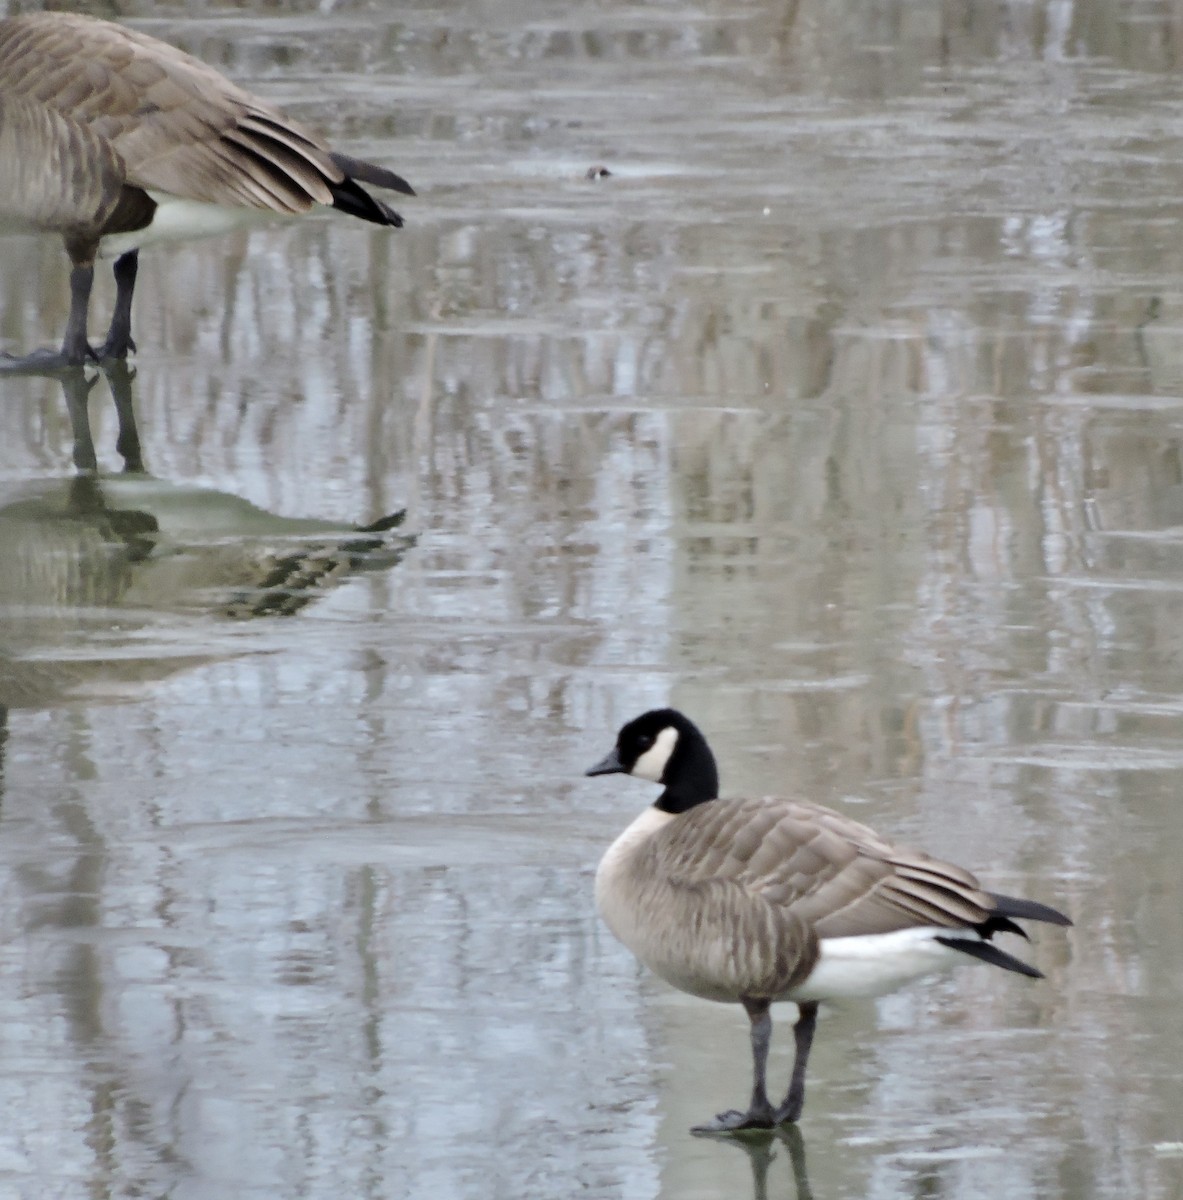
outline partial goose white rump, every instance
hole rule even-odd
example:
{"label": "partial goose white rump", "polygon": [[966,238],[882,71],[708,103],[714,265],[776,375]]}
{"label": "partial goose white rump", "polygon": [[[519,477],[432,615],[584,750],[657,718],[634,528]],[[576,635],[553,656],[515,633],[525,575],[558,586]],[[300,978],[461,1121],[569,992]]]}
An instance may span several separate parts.
{"label": "partial goose white rump", "polygon": [[[622,728],[614,749],[587,774],[632,773],[664,785],[662,796],[618,837],[602,858],[596,877],[597,905],[608,927],[646,966],[675,987],[704,999],[743,1004],[751,1020],[754,1082],[748,1111],[722,1113],[701,1129],[713,1131],[769,1126],[798,1119],[803,1106],[805,1070],[819,1003],[832,998],[881,995],[927,974],[975,959],[1037,979],[1042,973],[993,944],[996,933],[1025,935],[1016,918],[1070,925],[1066,916],[1041,903],[987,892],[966,870],[885,840],[868,827],[818,804],[784,799],[719,799],[715,760],[701,732],[678,711],[663,708],[643,715]],[[794,1032],[798,1054],[785,1102],[775,1108],[766,1097],[765,1068],[771,1030],[769,1005],[786,1000],[797,1002],[800,1013]]]}

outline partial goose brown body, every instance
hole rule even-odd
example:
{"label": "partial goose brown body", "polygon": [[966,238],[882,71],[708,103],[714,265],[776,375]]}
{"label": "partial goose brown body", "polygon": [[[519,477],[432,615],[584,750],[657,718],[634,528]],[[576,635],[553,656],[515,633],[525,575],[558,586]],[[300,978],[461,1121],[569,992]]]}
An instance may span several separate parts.
{"label": "partial goose brown body", "polygon": [[[124,235],[117,249],[134,253],[137,231],[147,230],[160,203],[175,200],[263,214],[296,215],[323,204],[379,224],[398,226],[402,218],[359,186],[367,183],[411,194],[411,187],[395,173],[334,151],[323,139],[174,46],[117,24],[70,13],[32,13],[0,20],[0,221],[0,230],[59,232],[76,270],[90,271],[103,238]],[[71,281],[82,318],[73,309],[63,357],[76,362],[85,357],[85,303],[89,295],[89,279]],[[130,331],[114,327],[104,352],[117,357],[127,353]],[[135,265],[119,281],[129,308]]]}
{"label": "partial goose brown body", "polygon": [[[148,225],[156,205],[142,190],[126,187],[126,166],[112,143],[79,122],[69,120],[41,102],[9,89],[6,82],[0,93],[0,178],[0,231],[30,232],[45,231],[62,232],[73,261],[93,261],[102,234],[128,232]],[[4,49],[4,27],[11,22],[0,22],[0,59]],[[43,151],[44,146],[52,148],[48,157]]]}

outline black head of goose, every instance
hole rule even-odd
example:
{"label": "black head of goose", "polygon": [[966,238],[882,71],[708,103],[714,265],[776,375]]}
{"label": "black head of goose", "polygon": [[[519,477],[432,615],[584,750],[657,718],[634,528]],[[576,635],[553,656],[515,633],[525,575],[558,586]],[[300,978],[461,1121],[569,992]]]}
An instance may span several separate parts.
{"label": "black head of goose", "polygon": [[[265,216],[296,216],[323,205],[380,225],[401,227],[402,217],[363,188],[362,183],[413,195],[411,185],[390,170],[346,156],[275,107],[235,85],[207,65],[164,42],[111,22],[74,13],[38,12],[0,20],[0,231],[60,233],[72,264],[70,313],[62,349],[1,360],[4,369],[49,369],[80,364],[89,358],[124,358],[132,347],[131,306],[140,246],[152,241],[220,232]],[[95,257],[115,254],[116,304],[107,339],[97,352],[87,342],[87,317]]]}
{"label": "black head of goose", "polygon": [[[742,1004],[750,1018],[754,1079],[748,1111],[727,1111],[697,1130],[710,1132],[769,1127],[799,1119],[803,1106],[805,1072],[819,1001],[882,994],[929,973],[976,959],[1036,979],[1042,973],[992,944],[1001,931],[1026,936],[1016,918],[1071,925],[1069,918],[1044,904],[985,891],[969,871],[887,841],[867,827],[819,804],[778,798],[719,799],[716,761],[702,732],[676,709],[647,711],[621,729],[613,750],[586,774],[626,773],[663,785],[662,795],[615,840],[601,860],[596,875],[596,903],[608,927],[648,968],[679,989],[701,998]],[[798,1003],[795,1064],[786,1100],[774,1107],[766,1092],[765,1069],[771,1034],[770,1004],[787,999]]]}

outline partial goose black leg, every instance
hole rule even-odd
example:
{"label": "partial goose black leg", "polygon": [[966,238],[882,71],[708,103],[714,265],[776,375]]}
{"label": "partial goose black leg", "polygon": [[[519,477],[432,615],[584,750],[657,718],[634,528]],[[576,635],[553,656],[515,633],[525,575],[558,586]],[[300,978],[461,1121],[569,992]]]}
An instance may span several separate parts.
{"label": "partial goose black leg", "polygon": [[131,333],[131,308],[138,267],[138,250],[130,250],[116,260],[113,270],[117,291],[113,315],[105,343],[97,352],[97,357],[102,360],[111,359],[126,359],[128,352],[136,349]]}
{"label": "partial goose black leg", "polygon": [[131,307],[138,267],[138,250],[128,251],[117,259],[114,270],[117,292],[112,320],[105,343],[97,352],[90,347],[87,334],[89,302],[93,284],[95,246],[75,244],[71,249],[72,269],[70,279],[71,301],[66,333],[60,351],[41,349],[24,356],[0,355],[0,373],[37,373],[54,372],[84,365],[88,361],[103,359],[124,359],[135,346],[131,333]]}
{"label": "partial goose black leg", "polygon": [[795,1045],[796,1049],[794,1067],[789,1090],[784,1101],[776,1111],[774,1119],[776,1124],[799,1121],[804,1104],[806,1067],[816,1024],[818,1003],[799,1003],[799,1016],[794,1028]]}
{"label": "partial goose black leg", "polygon": [[0,355],[0,372],[17,374],[24,373],[35,374],[60,371],[80,367],[96,357],[87,340],[87,315],[93,280],[93,258],[87,262],[75,262],[70,278],[71,304],[65,337],[60,351],[40,349],[23,356]]}
{"label": "partial goose black leg", "polygon": [[710,1122],[693,1128],[692,1132],[700,1134],[771,1128],[777,1123],[776,1113],[768,1098],[766,1088],[766,1065],[771,1036],[770,1002],[766,999],[744,999],[743,1003],[749,1018],[753,1065],[753,1089],[748,1111],[730,1110],[719,1114]]}
{"label": "partial goose black leg", "polygon": [[66,365],[79,366],[96,356],[88,343],[87,334],[88,310],[94,274],[93,259],[90,261],[73,267],[70,279],[71,301],[69,316],[61,353]]}

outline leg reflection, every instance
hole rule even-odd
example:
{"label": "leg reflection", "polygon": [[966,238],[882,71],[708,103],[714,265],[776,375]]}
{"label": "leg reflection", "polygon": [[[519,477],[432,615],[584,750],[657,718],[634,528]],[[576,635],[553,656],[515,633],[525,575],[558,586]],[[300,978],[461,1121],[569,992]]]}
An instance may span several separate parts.
{"label": "leg reflection", "polygon": [[146,469],[144,465],[140,440],[133,404],[131,383],[134,373],[123,358],[104,361],[103,368],[116,410],[118,425],[116,449],[124,462],[123,473],[144,473]]}
{"label": "leg reflection", "polygon": [[768,1175],[770,1166],[777,1156],[776,1143],[782,1144],[787,1150],[794,1186],[796,1200],[814,1200],[807,1173],[805,1145],[800,1128],[794,1124],[785,1124],[772,1129],[751,1129],[739,1131],[713,1131],[698,1129],[693,1131],[695,1135],[729,1143],[741,1149],[748,1157],[752,1175],[753,1200],[768,1200]]}
{"label": "leg reflection", "polygon": [[[79,472],[93,474],[98,472],[97,454],[91,430],[89,404],[91,392],[100,377],[97,373],[91,374],[81,367],[46,374],[58,378],[61,385],[73,436],[73,463]],[[116,448],[123,460],[123,473],[143,473],[145,469],[133,405],[131,384],[134,374],[124,360],[113,360],[104,364],[102,371],[110,390],[118,421]]]}

